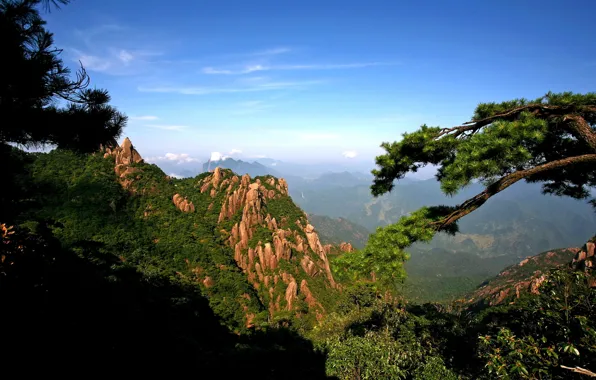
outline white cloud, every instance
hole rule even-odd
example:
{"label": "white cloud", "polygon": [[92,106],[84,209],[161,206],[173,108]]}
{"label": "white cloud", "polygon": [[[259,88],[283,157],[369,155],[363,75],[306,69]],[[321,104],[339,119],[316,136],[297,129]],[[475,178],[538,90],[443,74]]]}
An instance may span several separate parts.
{"label": "white cloud", "polygon": [[76,60],[81,62],[81,63],[87,70],[103,72],[106,71],[112,67],[112,63],[108,60],[97,56],[87,54],[77,51],[77,55]]}
{"label": "white cloud", "polygon": [[212,152],[210,158],[211,161],[220,161],[224,157],[221,153],[217,152]]}
{"label": "white cloud", "polygon": [[143,116],[129,116],[130,121],[131,120],[148,121],[158,120],[159,118],[156,116],[147,115]]}
{"label": "white cloud", "polygon": [[225,154],[223,154],[219,152],[212,152],[210,158],[211,161],[216,161],[225,160],[231,157],[232,156],[237,155],[242,153],[242,150],[238,149],[232,149],[229,153]]}
{"label": "white cloud", "polygon": [[185,162],[198,162],[199,160],[195,158],[190,157],[190,155],[185,153],[178,154],[172,153],[166,153],[165,158],[168,160],[172,161],[176,161],[180,163]]}
{"label": "white cloud", "polygon": [[187,126],[175,125],[144,125],[147,127],[165,130],[172,131],[182,131],[188,128]]}
{"label": "white cloud", "polygon": [[199,162],[199,159],[192,157],[186,153],[166,153],[164,156],[152,157],[147,158],[146,161],[151,163],[160,162],[173,162],[179,164],[195,162]]}
{"label": "white cloud", "polygon": [[174,173],[170,173],[169,176],[173,178],[180,179],[184,178],[184,176]]}
{"label": "white cloud", "polygon": [[350,159],[354,158],[359,154],[355,151],[351,150],[352,151],[346,151],[342,152],[342,155],[346,158]]}

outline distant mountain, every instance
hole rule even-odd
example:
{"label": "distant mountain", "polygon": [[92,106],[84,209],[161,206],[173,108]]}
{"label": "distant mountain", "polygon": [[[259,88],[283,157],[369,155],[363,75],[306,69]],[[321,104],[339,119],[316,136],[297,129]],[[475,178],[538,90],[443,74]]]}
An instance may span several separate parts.
{"label": "distant mountain", "polygon": [[325,216],[310,214],[308,217],[312,224],[316,226],[318,232],[322,243],[327,244],[339,245],[344,242],[351,243],[354,248],[358,249],[362,249],[365,245],[368,239],[370,233],[367,229],[344,218],[332,218]]}
{"label": "distant mountain", "polygon": [[312,163],[290,162],[283,161],[270,158],[260,158],[255,161],[278,172],[285,178],[289,176],[295,177],[299,177],[310,180],[319,179],[327,173],[333,173],[350,172],[356,174],[357,177],[366,177],[371,179],[370,171],[374,165],[373,163],[361,162],[330,162]]}
{"label": "distant mountain", "polygon": [[217,167],[224,169],[229,169],[239,175],[249,174],[251,177],[260,176],[271,175],[279,177],[281,175],[274,169],[266,166],[258,162],[247,162],[240,160],[236,160],[232,158],[225,158],[218,161],[209,161],[203,164],[202,168],[204,173],[214,169]]}
{"label": "distant mountain", "polygon": [[[593,235],[596,230],[596,214],[586,202],[564,197],[542,195],[538,184],[519,183],[492,198],[483,206],[460,221],[460,233],[452,237],[440,233],[430,244],[423,245],[420,249],[440,248],[450,252],[470,252],[482,257],[488,257],[504,255],[509,257],[508,265],[532,254],[554,248],[580,245]],[[398,182],[392,193],[376,198],[370,194],[370,183],[363,184],[359,182],[350,187],[335,178],[335,186],[328,186],[328,180],[323,178],[319,181],[304,182],[296,186],[290,186],[290,194],[299,206],[308,213],[347,219],[372,231],[378,227],[394,223],[409,213],[427,205],[455,205],[484,190],[480,184],[472,184],[453,197],[447,197],[441,191],[438,182],[434,180],[412,181],[408,183]]]}

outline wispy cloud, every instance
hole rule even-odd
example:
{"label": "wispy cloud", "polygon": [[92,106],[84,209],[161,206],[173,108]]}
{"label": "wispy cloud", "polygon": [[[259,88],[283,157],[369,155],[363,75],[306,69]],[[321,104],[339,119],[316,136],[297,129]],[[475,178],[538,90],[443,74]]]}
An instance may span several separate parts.
{"label": "wispy cloud", "polygon": [[147,158],[146,161],[150,163],[165,162],[174,162],[178,164],[188,163],[195,162],[199,162],[200,160],[196,158],[192,157],[186,153],[166,153],[164,156],[152,157]]}
{"label": "wispy cloud", "polygon": [[249,53],[249,55],[254,56],[273,56],[288,53],[292,51],[292,49],[288,47],[276,47],[278,48],[274,48],[262,50],[251,53]]}
{"label": "wispy cloud", "polygon": [[145,125],[145,127],[153,128],[158,129],[166,130],[171,131],[183,131],[187,129],[188,128],[187,126],[175,125]]}
{"label": "wispy cloud", "polygon": [[144,116],[129,116],[129,120],[148,121],[152,121],[160,119],[156,116],[146,115]]}
{"label": "wispy cloud", "polygon": [[142,92],[169,93],[175,93],[187,95],[202,95],[215,94],[238,93],[256,92],[303,88],[305,87],[322,83],[320,80],[312,80],[310,81],[280,82],[272,82],[262,83],[250,86],[238,87],[178,87],[174,86],[170,87],[138,87],[138,90]]}
{"label": "wispy cloud", "polygon": [[87,70],[105,73],[114,75],[131,74],[137,74],[141,65],[147,65],[147,59],[154,56],[161,55],[161,52],[145,50],[136,50],[116,48],[111,47],[106,49],[97,49],[97,51],[92,53],[74,48],[67,50],[73,61],[80,61]]}
{"label": "wispy cloud", "polygon": [[295,64],[273,65],[261,65],[233,66],[230,68],[222,68],[206,67],[202,69],[203,74],[220,75],[238,75],[247,74],[260,71],[280,71],[303,70],[330,70],[353,69],[381,66],[388,66],[395,65],[398,63],[392,62],[363,62],[359,63],[331,64]]}
{"label": "wispy cloud", "polygon": [[246,74],[260,71],[264,71],[269,70],[269,68],[261,65],[251,65],[253,66],[248,66],[244,68],[237,71],[226,69],[218,69],[211,67],[206,67],[202,69],[203,74],[226,75],[233,75]]}

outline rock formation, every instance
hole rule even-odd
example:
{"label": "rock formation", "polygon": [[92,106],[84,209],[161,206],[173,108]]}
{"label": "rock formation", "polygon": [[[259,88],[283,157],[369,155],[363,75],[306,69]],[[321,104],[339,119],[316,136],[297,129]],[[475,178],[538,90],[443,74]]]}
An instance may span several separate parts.
{"label": "rock formation", "polygon": [[342,242],[339,246],[340,251],[345,252],[345,253],[354,252],[354,249],[351,243]]}
{"label": "rock formation", "polygon": [[175,206],[180,210],[184,212],[194,212],[195,210],[193,203],[186,198],[181,196],[180,194],[175,194],[172,199]]}
{"label": "rock formation", "polygon": [[[305,280],[297,281],[293,275],[282,269],[281,262],[291,262],[297,272],[301,271],[313,281],[322,281],[330,288],[336,287],[327,256],[328,250],[321,243],[313,226],[309,224],[305,216],[300,218],[292,226],[285,216],[276,215],[280,220],[268,213],[268,203],[288,196],[288,187],[285,180],[272,177],[251,179],[247,174],[239,178],[230,171],[217,167],[211,174],[198,182],[197,186],[201,192],[209,194],[212,198],[221,199],[220,195],[223,193],[218,219],[220,225],[235,220],[224,234],[230,247],[234,250],[234,259],[261,296],[264,303],[269,305],[270,313],[282,310],[295,310],[301,293],[309,309],[314,307],[319,314],[323,309]],[[266,238],[263,242],[253,239],[257,233]],[[350,249],[351,245],[347,244],[343,249]],[[285,306],[279,303],[285,301]]]}
{"label": "rock formation", "polygon": [[[549,269],[559,266],[570,267],[574,270],[580,270],[589,271],[593,268],[594,250],[595,246],[593,238],[582,249],[576,248],[570,248],[546,252],[542,254],[526,258],[518,263],[504,270],[492,280],[474,292],[471,299],[467,302],[474,303],[479,302],[491,305],[497,305],[509,300],[518,298],[525,293],[539,294],[541,285],[547,280]],[[524,274],[528,272],[528,265],[533,271],[530,275]]]}
{"label": "rock formation", "polygon": [[107,147],[103,147],[99,148],[104,152],[104,158],[114,157],[115,161],[115,165],[114,169],[124,188],[129,189],[132,183],[131,174],[140,172],[141,170],[130,165],[144,162],[140,154],[136,150],[127,136],[120,147],[115,141]]}

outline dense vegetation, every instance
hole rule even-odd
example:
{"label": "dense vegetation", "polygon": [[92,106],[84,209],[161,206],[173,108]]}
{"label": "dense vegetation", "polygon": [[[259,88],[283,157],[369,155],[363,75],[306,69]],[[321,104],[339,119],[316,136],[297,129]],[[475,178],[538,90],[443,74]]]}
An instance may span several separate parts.
{"label": "dense vegetation", "polygon": [[[64,110],[52,107],[50,99],[66,91],[59,86],[70,83],[37,9],[40,0],[1,1],[0,16],[10,59],[41,67],[33,93],[26,77],[16,81],[2,74],[0,119],[7,120],[19,113],[34,116],[41,125],[2,123],[1,155],[10,185],[3,188],[0,227],[0,296],[3,321],[2,357],[6,373],[64,375],[87,373],[155,375],[157,370],[228,378],[296,379],[333,377],[341,379],[399,379],[580,378],[579,371],[596,370],[595,290],[591,271],[576,271],[567,266],[549,272],[538,294],[524,294],[513,302],[494,307],[411,303],[386,283],[352,275],[355,268],[374,273],[380,278],[403,278],[404,248],[415,240],[427,240],[437,231],[427,224],[455,225],[442,212],[458,213],[468,211],[467,206],[421,210],[404,219],[398,226],[379,231],[363,252],[343,255],[336,272],[342,282],[338,288],[325,287],[323,279],[309,279],[312,290],[318,294],[322,313],[312,316],[304,299],[297,300],[298,309],[269,312],[257,290],[236,263],[226,232],[236,220],[218,222],[225,192],[201,192],[199,184],[208,174],[181,180],[169,178],[156,166],[140,162],[131,164],[132,171],[124,178],[116,174],[113,154],[104,156],[99,147],[118,135],[125,118],[108,105],[106,95],[95,100],[78,98]],[[456,151],[490,156],[502,172],[518,166],[547,165],[537,161],[591,155],[579,141],[590,142],[590,134],[556,133],[569,117],[573,122],[586,121],[593,130],[593,114],[583,112],[593,96],[549,95],[551,103],[538,106],[521,102],[478,107],[476,124],[497,114],[506,119],[490,128],[485,141],[480,132],[464,136],[468,142],[437,141],[439,130],[425,128],[389,148],[393,164],[382,157],[380,164],[394,176],[418,166],[412,159],[445,164],[441,176],[448,189],[478,176],[498,175],[492,164],[462,173],[450,171],[449,165],[458,162]],[[576,174],[570,167],[530,178],[548,182],[546,190],[576,197],[585,196],[583,185],[594,186],[593,165]],[[267,212],[278,220],[294,221],[305,216],[289,197],[275,197],[266,203]],[[542,120],[540,112],[508,121],[504,107],[564,108],[564,119]],[[6,143],[52,143],[58,147],[49,153],[27,153]],[[495,141],[492,134],[511,138],[513,148],[504,153],[484,148]],[[194,204],[195,212],[182,212],[172,203],[172,194],[181,194]],[[46,124],[56,128],[55,120],[64,120],[68,134],[36,134]],[[306,277],[290,259],[279,264],[299,281]],[[253,239],[267,241],[272,235],[258,229]],[[302,236],[306,233],[294,222],[287,225]],[[536,154],[529,162],[519,162],[529,152]],[[550,144],[558,148],[551,152],[539,151]],[[391,187],[382,180],[377,191]],[[246,323],[247,312],[255,316],[250,324]]]}

